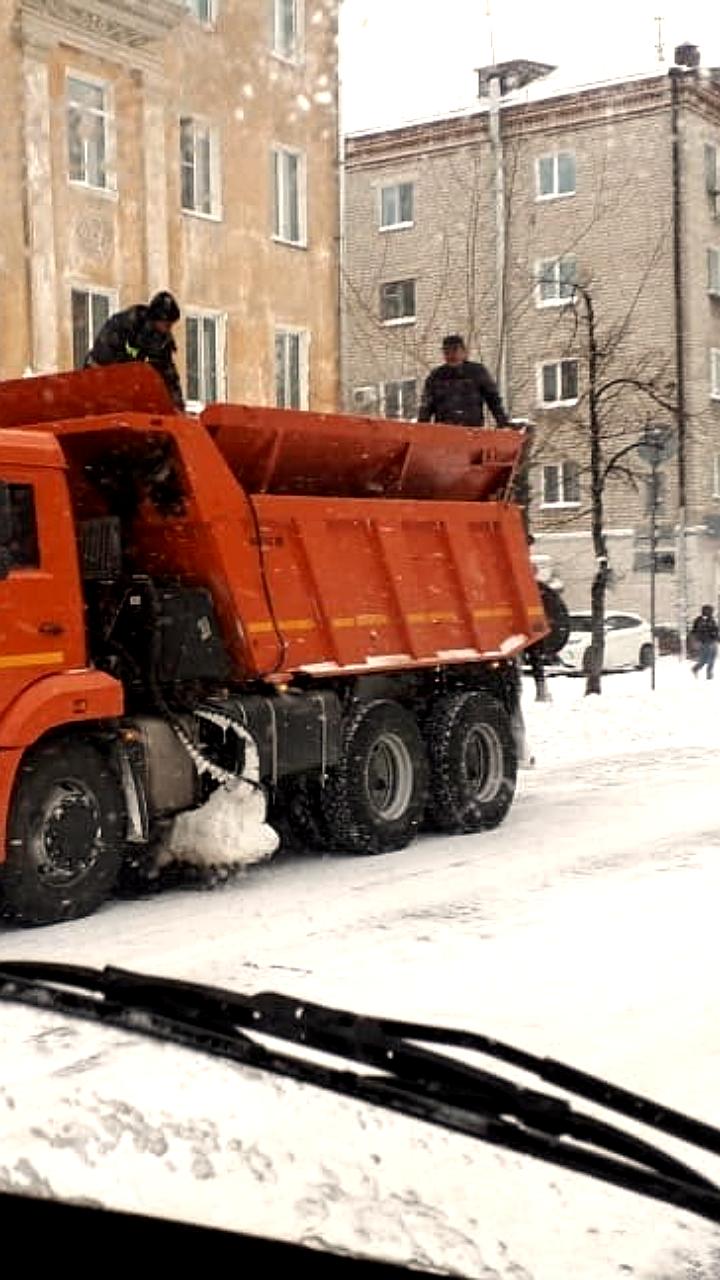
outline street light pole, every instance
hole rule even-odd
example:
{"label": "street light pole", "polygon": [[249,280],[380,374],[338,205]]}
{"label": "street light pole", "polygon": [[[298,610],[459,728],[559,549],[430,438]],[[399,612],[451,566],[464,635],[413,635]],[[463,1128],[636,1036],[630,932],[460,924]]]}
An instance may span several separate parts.
{"label": "street light pole", "polygon": [[618,461],[629,452],[637,450],[643,460],[650,465],[650,598],[651,660],[651,689],[656,690],[656,649],[655,645],[656,617],[657,527],[657,511],[659,492],[659,468],[672,454],[675,447],[671,430],[667,426],[648,424],[641,438],[629,444],[615,454],[606,465],[605,476],[609,473]]}
{"label": "street light pole", "polygon": [[650,499],[651,503],[650,524],[650,615],[651,641],[651,688],[654,692],[656,685],[656,647],[655,643],[656,623],[656,555],[657,527],[656,520],[658,497],[658,472],[662,442],[655,438],[651,456],[651,486]]}

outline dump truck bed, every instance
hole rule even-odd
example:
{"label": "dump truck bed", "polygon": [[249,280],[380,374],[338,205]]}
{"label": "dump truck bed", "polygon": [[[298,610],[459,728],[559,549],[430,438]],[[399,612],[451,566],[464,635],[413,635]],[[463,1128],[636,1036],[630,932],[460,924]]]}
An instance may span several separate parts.
{"label": "dump truck bed", "polygon": [[[168,513],[145,499],[124,529],[134,571],[210,588],[237,677],[285,680],[300,672],[312,675],[497,659],[516,655],[548,630],[530,562],[520,511],[506,497],[523,442],[522,433],[392,422],[232,406],[212,406],[199,421],[167,410],[152,371],[133,365],[32,381],[20,383],[17,398],[6,384],[0,397],[0,421],[54,433],[64,451],[78,520],[104,514],[98,494],[90,497],[86,478],[99,457],[125,459],[146,440],[171,442],[183,492],[181,508]],[[145,397],[149,412],[137,412]]]}

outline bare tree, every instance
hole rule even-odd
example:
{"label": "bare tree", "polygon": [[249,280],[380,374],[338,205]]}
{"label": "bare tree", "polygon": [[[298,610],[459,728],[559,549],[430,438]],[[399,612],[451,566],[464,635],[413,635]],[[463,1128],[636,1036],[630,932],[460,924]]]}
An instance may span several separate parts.
{"label": "bare tree", "polygon": [[579,352],[586,377],[586,388],[574,418],[581,454],[586,453],[590,498],[589,505],[590,525],[595,566],[590,587],[591,617],[590,665],[587,673],[586,694],[600,694],[604,658],[604,634],[606,595],[611,576],[606,530],[606,498],[609,484],[617,480],[638,489],[640,479],[636,465],[629,460],[642,440],[650,409],[659,407],[674,417],[677,411],[674,395],[674,385],[668,376],[667,360],[659,353],[646,352],[628,361],[624,340],[631,322],[632,304],[621,322],[603,329],[599,321],[592,286],[577,283],[573,286],[574,302],[572,321],[575,339],[573,349]]}

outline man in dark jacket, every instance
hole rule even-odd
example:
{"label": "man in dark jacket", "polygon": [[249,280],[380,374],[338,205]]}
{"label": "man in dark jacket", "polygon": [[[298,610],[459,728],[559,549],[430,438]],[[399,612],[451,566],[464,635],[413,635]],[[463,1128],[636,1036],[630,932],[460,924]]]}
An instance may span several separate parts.
{"label": "man in dark jacket", "polygon": [[499,426],[509,426],[510,422],[497,387],[488,370],[483,364],[468,360],[464,339],[457,333],[445,338],[442,345],[445,363],[433,369],[426,379],[418,417],[420,422],[435,422],[481,427],[484,423],[484,405],[488,406]]}
{"label": "man in dark jacket", "polygon": [[693,675],[697,677],[700,670],[705,666],[707,679],[712,680],[720,635],[718,625],[713,615],[713,607],[709,605],[703,605],[700,613],[692,625],[691,636],[698,646],[697,659],[692,668]]}
{"label": "man in dark jacket", "polygon": [[160,373],[177,408],[184,410],[184,402],[179,375],[175,363],[176,344],[172,335],[172,327],[180,319],[180,308],[171,293],[163,291],[154,296],[148,304],[139,304],[110,316],[98,333],[92,348],[85,359],[85,367],[137,361],[147,362]]}

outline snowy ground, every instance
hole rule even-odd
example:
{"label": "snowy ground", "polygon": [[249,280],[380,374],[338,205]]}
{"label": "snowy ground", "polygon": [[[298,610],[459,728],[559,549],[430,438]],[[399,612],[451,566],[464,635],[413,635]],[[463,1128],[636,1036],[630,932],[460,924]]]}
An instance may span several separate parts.
{"label": "snowy ground", "polygon": [[[0,937],[0,957],[39,957],[124,966],[221,983],[243,990],[274,989],[367,1011],[469,1026],[589,1070],[720,1125],[720,1025],[717,1018],[718,906],[720,895],[720,683],[695,682],[687,666],[672,657],[659,662],[655,693],[648,672],[606,677],[601,698],[585,698],[582,679],[554,678],[551,703],[535,704],[532,681],[526,686],[526,715],[537,766],[521,773],[517,802],[503,828],[479,837],[425,838],[401,853],[379,858],[280,857],[215,893],[180,891],[141,901],[111,903],[94,918],[41,931],[6,930]],[[245,1206],[236,1226],[280,1233],[457,1268],[464,1275],[522,1280],[601,1280],[628,1275],[654,1280],[716,1280],[720,1273],[720,1239],[697,1220],[552,1173],[543,1181],[513,1160],[448,1144],[439,1148],[403,1134],[405,1161],[379,1160],[363,1123],[337,1114],[307,1131],[296,1107],[303,1148],[335,1172],[305,1200],[297,1189],[286,1199],[257,1188],[258,1203],[229,1154],[224,1176],[235,1178],[233,1203]],[[151,1098],[133,1097],[134,1114],[184,1116],[206,1067],[200,1066],[193,1095],[189,1069],[122,1071],[110,1054],[110,1073],[137,1092],[140,1077],[157,1083]],[[77,1052],[77,1082],[92,1116],[83,1143],[95,1122],[107,1133],[109,1122],[98,1101],[111,1095],[106,1081],[94,1091],[87,1037]],[[176,1175],[166,1201],[172,1213],[222,1218],[222,1206],[194,1185],[184,1207],[178,1204]],[[74,1068],[63,1062],[53,1074],[52,1114],[66,1115]],[[288,1139],[270,1125],[264,1141],[283,1163]],[[4,1049],[11,1055],[16,1015],[3,1015]],[[271,1114],[255,1099],[252,1142],[262,1146],[257,1117]],[[218,1082],[225,1108],[234,1079]],[[179,1168],[177,1152],[156,1168]],[[348,1143],[362,1168],[349,1167]],[[720,1183],[720,1162],[706,1166]],[[53,1153],[63,1146],[56,1133],[49,1142]],[[20,1066],[14,1101],[23,1092]]]}
{"label": "snowy ground", "polygon": [[720,669],[717,680],[710,682],[702,675],[696,680],[690,673],[690,665],[673,657],[661,659],[657,665],[655,690],[651,689],[650,672],[629,672],[603,678],[603,693],[599,696],[584,697],[585,680],[579,677],[553,676],[548,683],[553,701],[549,704],[534,704],[531,681],[526,683],[525,711],[531,744],[540,764],[545,767],[589,759],[618,756],[651,750],[714,750],[720,747]]}

